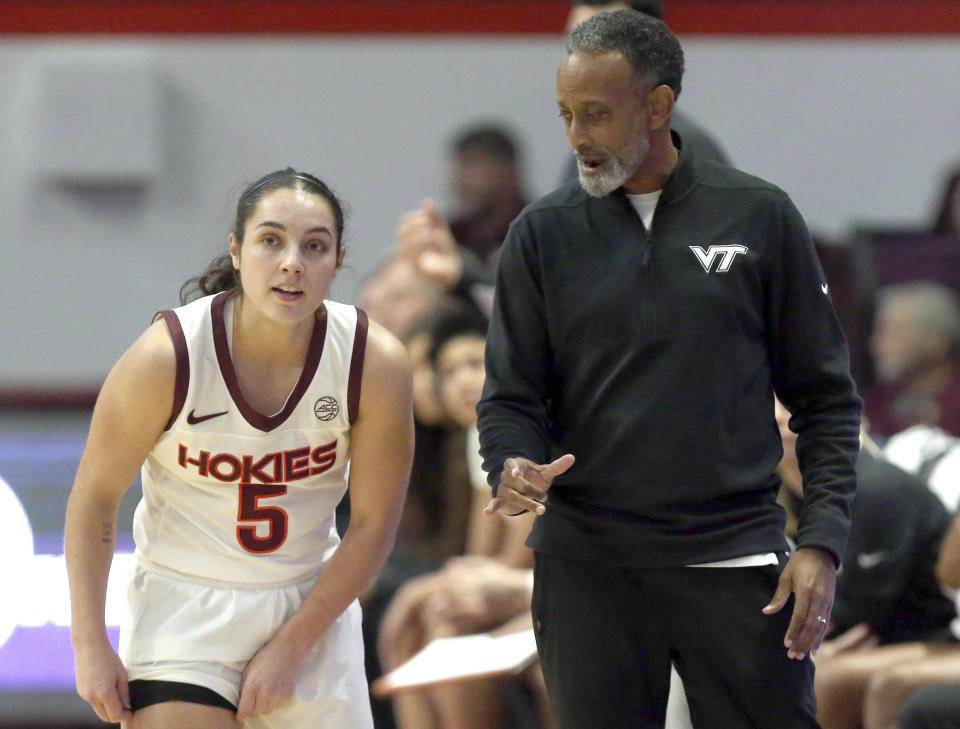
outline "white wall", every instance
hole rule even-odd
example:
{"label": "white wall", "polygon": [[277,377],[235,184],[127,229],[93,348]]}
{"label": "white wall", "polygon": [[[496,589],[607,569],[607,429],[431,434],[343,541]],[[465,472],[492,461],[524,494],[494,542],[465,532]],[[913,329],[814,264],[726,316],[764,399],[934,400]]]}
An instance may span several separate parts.
{"label": "white wall", "polygon": [[[235,198],[245,182],[287,163],[324,176],[352,207],[347,240],[351,269],[342,272],[332,295],[351,301],[361,278],[389,248],[397,217],[427,194],[444,200],[446,144],[458,126],[480,119],[504,120],[514,127],[525,145],[530,192],[542,195],[556,182],[568,154],[554,103],[553,76],[561,54],[559,37],[475,38],[257,38],[245,39],[0,39],[0,331],[0,385],[96,386],[115,359],[160,308],[174,305],[181,282],[201,269],[225,243]],[[689,64],[681,105],[715,132],[740,167],[775,181],[790,192],[814,228],[839,236],[860,221],[923,225],[931,215],[941,178],[960,155],[960,92],[953,78],[960,65],[960,45],[953,39],[835,40],[696,38],[684,40]],[[96,67],[99,62],[156,72],[156,160],[146,157],[140,186],[57,185],[41,167],[59,159],[39,143],[52,121],[42,119],[50,66]],[[142,104],[134,121],[121,100],[100,89],[95,110],[80,104],[58,113],[55,126],[99,122],[118,147],[145,135]]]}

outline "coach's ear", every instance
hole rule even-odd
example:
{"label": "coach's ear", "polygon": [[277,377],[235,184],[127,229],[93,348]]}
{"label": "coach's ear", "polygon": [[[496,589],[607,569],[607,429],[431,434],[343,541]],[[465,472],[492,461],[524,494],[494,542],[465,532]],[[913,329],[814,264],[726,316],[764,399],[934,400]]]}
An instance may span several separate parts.
{"label": "coach's ear", "polygon": [[668,126],[670,118],[675,101],[675,95],[672,89],[666,84],[662,84],[655,87],[650,93],[648,100],[649,126],[651,130],[659,129],[664,126]]}

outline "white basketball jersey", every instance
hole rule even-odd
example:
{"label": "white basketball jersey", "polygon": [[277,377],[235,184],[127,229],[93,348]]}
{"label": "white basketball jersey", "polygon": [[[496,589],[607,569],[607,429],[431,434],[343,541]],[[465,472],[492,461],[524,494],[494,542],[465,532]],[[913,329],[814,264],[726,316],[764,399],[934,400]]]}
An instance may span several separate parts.
{"label": "white basketball jersey", "polygon": [[318,572],[340,543],[334,523],[335,509],[345,492],[350,451],[350,428],[358,408],[367,329],[366,315],[355,307],[325,301],[326,316],[317,319],[302,374],[281,411],[269,416],[257,412],[244,400],[230,354],[232,298],[225,293],[200,299],[175,310],[162,312],[173,339],[177,356],[176,395],[171,419],[142,468],[143,497],[133,517],[136,555],[142,567],[207,582],[263,586],[294,584]]}

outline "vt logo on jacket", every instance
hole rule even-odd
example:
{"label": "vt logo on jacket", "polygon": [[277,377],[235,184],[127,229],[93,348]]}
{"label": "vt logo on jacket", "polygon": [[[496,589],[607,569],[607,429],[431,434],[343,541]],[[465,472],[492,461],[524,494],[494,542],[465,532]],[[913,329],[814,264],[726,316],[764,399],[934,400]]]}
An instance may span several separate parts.
{"label": "vt logo on jacket", "polygon": [[730,245],[715,245],[711,246],[705,251],[702,246],[689,246],[706,272],[710,273],[716,258],[720,257],[719,265],[715,268],[717,272],[728,272],[737,254],[746,253],[749,249],[745,246],[737,244]]}

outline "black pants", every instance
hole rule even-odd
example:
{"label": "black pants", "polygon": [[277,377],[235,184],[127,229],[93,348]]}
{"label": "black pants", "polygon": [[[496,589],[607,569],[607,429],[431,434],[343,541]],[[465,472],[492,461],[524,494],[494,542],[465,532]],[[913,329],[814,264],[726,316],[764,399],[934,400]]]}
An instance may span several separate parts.
{"label": "black pants", "polygon": [[559,729],[642,729],[663,727],[672,661],[683,680],[693,724],[698,729],[809,729],[817,726],[812,663],[808,655],[803,661],[788,659],[782,642],[792,613],[793,599],[774,617],[760,612],[773,596],[779,575],[779,567],[637,569],[582,562],[536,553],[533,610],[538,650]]}

